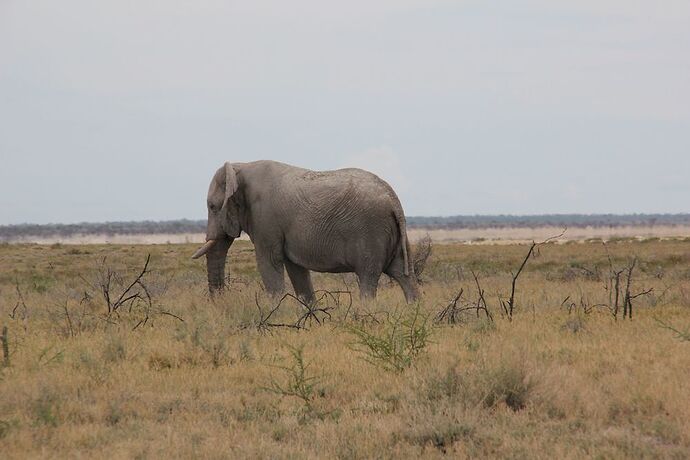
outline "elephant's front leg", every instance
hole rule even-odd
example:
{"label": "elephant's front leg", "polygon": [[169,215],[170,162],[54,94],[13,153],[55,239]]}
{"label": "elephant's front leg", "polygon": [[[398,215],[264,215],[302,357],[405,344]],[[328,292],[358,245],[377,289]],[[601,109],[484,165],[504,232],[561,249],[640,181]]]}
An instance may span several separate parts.
{"label": "elephant's front leg", "polygon": [[265,288],[268,293],[273,296],[278,296],[284,293],[284,264],[281,252],[267,248],[261,245],[255,245],[257,266]]}
{"label": "elephant's front leg", "polygon": [[285,265],[287,272],[297,296],[304,302],[308,304],[312,303],[314,300],[314,291],[309,270],[297,265],[286,259],[285,260]]}

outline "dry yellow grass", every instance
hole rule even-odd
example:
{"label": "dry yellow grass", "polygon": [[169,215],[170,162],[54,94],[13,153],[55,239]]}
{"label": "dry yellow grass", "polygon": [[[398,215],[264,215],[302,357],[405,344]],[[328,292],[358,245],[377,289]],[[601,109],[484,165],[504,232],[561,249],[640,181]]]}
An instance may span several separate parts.
{"label": "dry yellow grass", "polygon": [[[254,294],[259,291],[251,244],[242,241],[231,249],[231,289],[213,302],[206,297],[204,264],[189,260],[191,245],[131,246],[76,246],[0,245],[0,326],[8,326],[9,366],[0,367],[0,455],[4,458],[159,458],[370,458],[407,458],[444,456],[534,458],[686,458],[690,456],[690,345],[659,325],[655,317],[684,331],[690,324],[690,241],[619,241],[604,245],[593,243],[543,246],[518,281],[516,318],[511,322],[499,315],[497,295],[508,296],[511,276],[528,249],[523,245],[485,246],[437,245],[428,266],[419,311],[434,316],[464,287],[467,300],[477,298],[470,270],[478,272],[496,323],[469,314],[456,326],[428,324],[432,342],[399,373],[364,360],[353,329],[384,338],[397,313],[406,318],[416,309],[404,305],[400,289],[382,280],[378,302],[364,307],[357,300],[348,311],[346,297],[321,326],[313,322],[307,330],[276,329],[260,334]],[[580,267],[606,272],[609,254],[615,265],[622,265],[635,254],[640,261],[632,291],[653,287],[653,294],[636,299],[632,320],[615,320],[604,309],[568,311],[561,305],[565,297],[594,304],[608,299],[601,282]],[[146,279],[154,302],[147,322],[132,330],[146,314],[142,304],[105,318],[106,306],[93,284],[99,267],[107,266],[123,273],[125,285],[141,267],[149,252],[153,271]],[[286,391],[298,366],[290,352],[300,347],[307,364],[305,398],[277,394],[276,385]],[[316,288],[356,291],[356,284],[350,276],[316,275]],[[304,309],[293,302],[286,302],[271,319],[292,324]],[[262,293],[257,297],[265,314],[271,302]]]}

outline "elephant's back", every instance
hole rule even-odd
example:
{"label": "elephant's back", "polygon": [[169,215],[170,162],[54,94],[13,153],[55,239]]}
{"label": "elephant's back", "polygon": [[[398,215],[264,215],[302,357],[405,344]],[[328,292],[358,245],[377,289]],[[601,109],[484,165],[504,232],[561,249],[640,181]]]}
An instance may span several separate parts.
{"label": "elephant's back", "polygon": [[329,171],[317,171],[303,170],[297,173],[296,186],[308,201],[327,202],[341,197],[352,198],[369,198],[380,201],[385,198],[393,197],[397,200],[395,193],[388,183],[376,175],[368,171],[356,168],[346,168]]}

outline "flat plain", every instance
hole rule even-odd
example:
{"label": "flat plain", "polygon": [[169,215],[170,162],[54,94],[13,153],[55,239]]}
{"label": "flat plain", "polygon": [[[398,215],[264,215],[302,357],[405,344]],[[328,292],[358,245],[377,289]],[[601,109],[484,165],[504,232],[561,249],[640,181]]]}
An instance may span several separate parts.
{"label": "flat plain", "polygon": [[[545,239],[562,231],[563,227],[551,225],[539,225],[532,227],[487,227],[465,228],[422,227],[416,226],[408,227],[408,237],[414,242],[429,236],[435,241],[444,243],[461,242],[476,244],[509,244],[526,243],[536,239]],[[29,233],[19,236],[4,236],[0,234],[0,242],[17,243],[94,245],[99,244],[129,245],[134,244],[177,244],[204,243],[206,236],[205,232],[161,233],[80,233],[62,235],[56,234],[39,236]],[[594,239],[610,240],[624,238],[642,240],[653,238],[690,238],[690,225],[680,224],[651,225],[581,226],[571,226],[561,240],[566,241],[584,241]],[[244,233],[240,239],[248,241],[248,236]]]}
{"label": "flat plain", "polygon": [[[320,301],[310,308],[288,297],[281,303],[262,294],[250,242],[238,241],[231,249],[226,293],[213,299],[208,297],[204,262],[189,260],[195,245],[0,245],[0,328],[5,328],[0,366],[0,455],[4,458],[409,458],[425,457],[584,458],[690,458],[690,239],[583,241],[538,246],[516,281],[512,318],[508,312],[512,281],[531,246],[524,244],[483,245],[435,244],[422,274],[421,299],[417,305],[406,305],[399,287],[382,278],[377,301],[364,305],[359,301],[356,281],[351,275],[314,275]],[[139,277],[150,253],[146,273]]]}

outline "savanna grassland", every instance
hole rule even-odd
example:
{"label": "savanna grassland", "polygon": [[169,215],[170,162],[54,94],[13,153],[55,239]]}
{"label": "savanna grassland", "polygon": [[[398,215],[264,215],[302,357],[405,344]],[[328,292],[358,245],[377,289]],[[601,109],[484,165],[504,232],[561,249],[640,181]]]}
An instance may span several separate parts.
{"label": "savanna grassland", "polygon": [[[416,306],[405,306],[400,288],[382,279],[377,301],[364,306],[358,301],[356,280],[348,275],[314,275],[315,288],[329,290],[311,311],[289,297],[279,306],[261,292],[250,242],[237,242],[230,251],[228,290],[220,297],[208,299],[204,262],[190,260],[192,245],[123,246],[0,245],[0,327],[7,327],[0,372],[0,457],[5,458],[319,458],[507,457],[512,458],[689,458],[690,446],[690,240],[551,243],[539,247],[517,280],[512,321],[499,305],[510,298],[512,276],[523,261],[530,245],[435,245],[423,272],[422,299]],[[473,272],[478,278],[492,321],[483,309]],[[623,317],[626,296],[633,306],[632,319]],[[617,278],[620,310],[613,316]],[[136,283],[149,253],[148,269]]]}

